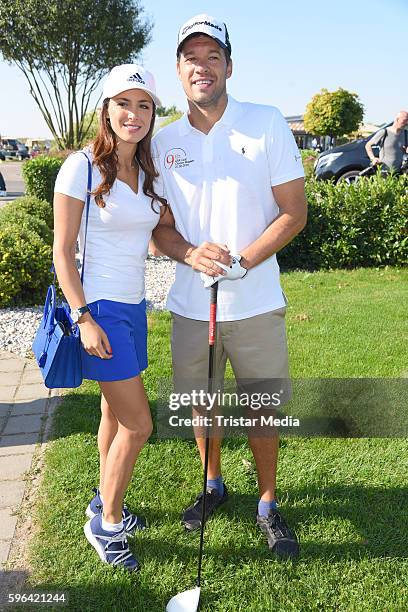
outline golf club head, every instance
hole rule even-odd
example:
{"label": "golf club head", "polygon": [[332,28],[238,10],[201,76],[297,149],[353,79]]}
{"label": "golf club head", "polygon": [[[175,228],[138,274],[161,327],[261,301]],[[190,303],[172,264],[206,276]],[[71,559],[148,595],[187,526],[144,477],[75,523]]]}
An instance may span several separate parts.
{"label": "golf club head", "polygon": [[194,587],[196,588],[186,591],[182,592],[178,594],[171,598],[166,607],[166,612],[195,612],[198,610],[198,606],[200,597],[200,587]]}

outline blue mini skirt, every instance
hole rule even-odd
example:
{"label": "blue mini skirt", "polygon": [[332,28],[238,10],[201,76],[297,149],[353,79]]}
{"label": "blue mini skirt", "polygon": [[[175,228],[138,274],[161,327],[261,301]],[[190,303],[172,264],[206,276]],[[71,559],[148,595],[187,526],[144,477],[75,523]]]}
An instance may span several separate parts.
{"label": "blue mini skirt", "polygon": [[145,298],[138,304],[131,304],[102,299],[88,304],[92,316],[95,321],[107,334],[111,346],[113,358],[104,359],[87,353],[81,345],[81,354],[83,374],[83,378],[98,381],[114,381],[128,379],[138,375],[148,366],[147,353],[147,328],[146,305]]}

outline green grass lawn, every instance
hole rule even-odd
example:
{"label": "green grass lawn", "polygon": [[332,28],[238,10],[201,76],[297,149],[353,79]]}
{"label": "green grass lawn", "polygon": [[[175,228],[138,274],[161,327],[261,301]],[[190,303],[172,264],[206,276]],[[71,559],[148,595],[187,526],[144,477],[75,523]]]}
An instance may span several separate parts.
{"label": "green grass lawn", "polygon": [[[223,450],[223,473],[231,492],[230,499],[206,527],[201,611],[255,612],[324,610],[337,611],[399,611],[408,610],[408,447],[406,439],[358,439],[286,438],[282,439],[277,483],[281,509],[300,537],[302,552],[298,563],[274,561],[253,522],[258,492],[250,454],[244,439],[226,439]],[[143,448],[126,500],[132,510],[146,515],[151,527],[132,541],[131,546],[144,567],[136,576],[103,565],[83,535],[84,513],[99,471],[96,438],[99,415],[99,399],[96,384],[87,382],[78,390],[67,395],[57,412],[53,440],[47,451],[45,476],[40,490],[36,518],[38,529],[31,548],[31,588],[69,592],[69,610],[160,612],[169,598],[177,592],[194,586],[199,534],[186,534],[179,522],[180,512],[201,488],[201,469],[194,442],[153,440]],[[407,353],[408,325],[408,270],[387,269],[284,274],[282,283],[289,299],[287,322],[293,377],[399,377],[408,375]],[[170,375],[169,314],[150,314],[150,366],[144,377],[150,399],[156,401],[158,378]]]}

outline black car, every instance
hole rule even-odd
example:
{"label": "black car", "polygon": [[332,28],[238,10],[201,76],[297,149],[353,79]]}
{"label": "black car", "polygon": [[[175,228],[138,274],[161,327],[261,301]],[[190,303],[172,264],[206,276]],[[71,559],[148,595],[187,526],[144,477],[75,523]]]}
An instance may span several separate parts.
{"label": "black car", "polygon": [[[357,140],[328,150],[321,153],[315,163],[315,174],[316,178],[324,180],[332,179],[336,182],[341,181],[353,182],[355,178],[359,173],[370,165],[370,161],[365,149],[366,142],[371,139],[372,135],[365,138]],[[405,143],[408,147],[408,130],[405,128]],[[373,151],[377,156],[379,153],[379,147],[373,146]],[[388,127],[393,124],[391,122],[382,127]]]}
{"label": "black car", "polygon": [[23,144],[15,139],[3,139],[0,143],[1,153],[3,156],[3,158],[10,159],[16,159],[20,160],[29,159],[30,155],[27,147]]}
{"label": "black car", "polygon": [[30,154],[28,149],[26,145],[19,143],[18,144],[17,159],[21,160],[28,159],[30,158]]}

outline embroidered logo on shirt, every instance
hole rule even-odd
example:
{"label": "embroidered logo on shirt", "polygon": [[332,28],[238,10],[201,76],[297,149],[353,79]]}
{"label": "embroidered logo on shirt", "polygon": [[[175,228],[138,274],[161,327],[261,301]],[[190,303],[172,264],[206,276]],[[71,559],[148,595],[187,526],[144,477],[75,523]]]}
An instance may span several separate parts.
{"label": "embroidered logo on shirt", "polygon": [[173,148],[166,152],[164,159],[164,165],[166,169],[178,169],[188,167],[195,161],[192,159],[188,159],[187,155],[185,150],[181,148]]}
{"label": "embroidered logo on shirt", "polygon": [[246,147],[242,147],[241,150],[242,154],[245,155],[245,151],[246,153],[245,148]]}
{"label": "embroidered logo on shirt", "polygon": [[142,78],[139,73],[136,73],[132,75],[126,80],[133,82],[137,82],[146,85],[145,81]]}

